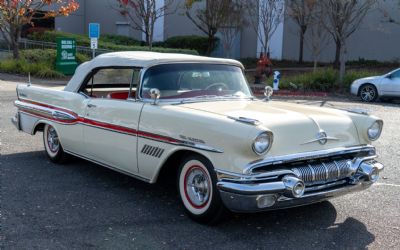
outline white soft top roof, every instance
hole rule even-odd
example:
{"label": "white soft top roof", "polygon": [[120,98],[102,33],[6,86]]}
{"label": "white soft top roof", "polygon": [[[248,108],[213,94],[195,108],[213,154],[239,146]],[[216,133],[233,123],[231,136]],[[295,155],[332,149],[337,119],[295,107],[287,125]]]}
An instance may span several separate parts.
{"label": "white soft top roof", "polygon": [[182,54],[161,53],[151,52],[135,52],[117,52],[102,54],[90,61],[82,64],[77,68],[75,73],[67,85],[64,90],[74,92],[78,90],[85,78],[93,69],[101,67],[110,67],[114,66],[119,67],[134,67],[147,68],[155,65],[173,63],[200,63],[221,64],[232,65],[244,68],[242,64],[236,60],[207,57]]}

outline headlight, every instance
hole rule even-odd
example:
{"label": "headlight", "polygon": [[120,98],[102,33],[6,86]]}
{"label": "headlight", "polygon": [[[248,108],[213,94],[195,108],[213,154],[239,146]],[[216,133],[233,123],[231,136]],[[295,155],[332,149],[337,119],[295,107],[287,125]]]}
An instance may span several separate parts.
{"label": "headlight", "polygon": [[255,138],[255,139],[252,145],[252,148],[254,152],[258,155],[262,155],[268,152],[269,150],[272,145],[273,140],[273,136],[272,132],[268,131],[266,131],[261,133]]}
{"label": "headlight", "polygon": [[380,137],[383,125],[383,121],[379,120],[377,121],[376,121],[369,127],[367,131],[368,137],[371,141],[375,141],[376,140]]}

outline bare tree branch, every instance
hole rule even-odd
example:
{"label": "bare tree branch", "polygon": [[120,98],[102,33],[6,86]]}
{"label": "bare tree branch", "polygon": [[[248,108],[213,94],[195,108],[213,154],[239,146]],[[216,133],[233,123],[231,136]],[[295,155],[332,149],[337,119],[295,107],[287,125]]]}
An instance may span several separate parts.
{"label": "bare tree branch", "polygon": [[160,18],[167,15],[173,14],[177,10],[172,8],[173,0],[165,0],[164,5],[160,6],[156,5],[157,0],[116,0],[118,5],[115,9],[120,12],[120,14],[128,18],[131,22],[131,27],[132,29],[140,31],[144,33],[146,37],[146,43],[149,47],[150,51],[152,48],[153,41],[154,35],[154,29],[156,21]]}
{"label": "bare tree branch", "polygon": [[272,37],[279,25],[283,21],[284,13],[284,0],[264,0],[262,1],[248,1],[246,5],[247,12],[250,17],[259,17],[257,18],[250,18],[252,27],[255,31],[260,42],[263,48],[264,53],[267,54],[270,49],[270,41]]}
{"label": "bare tree branch", "polygon": [[292,0],[287,2],[286,15],[294,20],[298,26],[299,30],[299,57],[298,62],[301,63],[303,62],[304,42],[305,34],[308,28],[312,24],[314,17],[313,18],[315,6],[318,4],[318,0]]}
{"label": "bare tree branch", "polygon": [[323,7],[326,11],[326,17],[323,22],[326,29],[332,36],[336,43],[336,53],[335,64],[340,63],[340,82],[343,82],[345,72],[346,54],[346,44],[347,40],[359,27],[365,17],[374,5],[376,4],[377,0],[322,0],[321,2]]}

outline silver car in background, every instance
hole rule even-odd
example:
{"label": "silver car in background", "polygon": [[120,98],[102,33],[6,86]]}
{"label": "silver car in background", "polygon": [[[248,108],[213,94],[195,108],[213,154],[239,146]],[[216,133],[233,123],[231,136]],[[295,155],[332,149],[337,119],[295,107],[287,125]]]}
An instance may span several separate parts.
{"label": "silver car in background", "polygon": [[367,102],[374,102],[379,98],[383,99],[400,98],[400,68],[380,76],[375,76],[364,78],[359,79],[354,81],[351,85],[351,94],[356,95],[360,97],[362,101]]}

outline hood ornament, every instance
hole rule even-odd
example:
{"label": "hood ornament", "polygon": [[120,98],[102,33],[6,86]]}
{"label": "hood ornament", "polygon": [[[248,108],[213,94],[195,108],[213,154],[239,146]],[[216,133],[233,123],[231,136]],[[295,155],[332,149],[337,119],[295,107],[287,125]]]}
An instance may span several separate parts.
{"label": "hood ornament", "polygon": [[304,145],[316,142],[318,142],[322,145],[325,145],[329,140],[333,140],[338,141],[339,139],[335,137],[331,137],[327,135],[327,134],[324,130],[320,130],[316,135],[316,139],[311,140],[300,145]]}
{"label": "hood ornament", "polygon": [[264,99],[265,101],[269,101],[271,99],[271,95],[272,96],[274,91],[272,87],[268,86],[266,86],[264,91],[264,95],[265,97]]}

